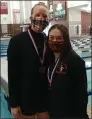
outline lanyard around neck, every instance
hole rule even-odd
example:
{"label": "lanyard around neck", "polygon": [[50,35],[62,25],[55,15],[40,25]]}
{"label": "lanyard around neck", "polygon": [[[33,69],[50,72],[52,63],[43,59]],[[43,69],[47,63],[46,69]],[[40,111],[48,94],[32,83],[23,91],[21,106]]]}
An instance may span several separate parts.
{"label": "lanyard around neck", "polygon": [[[30,37],[30,39],[31,39],[35,49],[39,57],[41,64],[45,63],[44,62],[44,60],[46,52],[46,48],[45,39],[44,40],[44,47],[43,54],[43,58],[40,58],[40,57],[36,44],[32,35],[29,29],[28,28],[28,33]],[[39,40],[39,39],[38,38],[38,40]]]}
{"label": "lanyard around neck", "polygon": [[51,86],[53,75],[56,69],[58,63],[60,59],[59,57],[58,57],[55,64],[53,69],[51,73],[51,77],[48,75],[50,75],[49,72],[50,74],[49,69],[48,67],[47,75],[50,86]]}

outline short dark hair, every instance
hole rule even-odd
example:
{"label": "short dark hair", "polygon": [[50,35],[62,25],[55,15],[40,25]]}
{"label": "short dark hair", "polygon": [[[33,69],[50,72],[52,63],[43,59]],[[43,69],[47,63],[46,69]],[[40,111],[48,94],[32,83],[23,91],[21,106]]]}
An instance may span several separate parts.
{"label": "short dark hair", "polygon": [[64,51],[60,51],[64,54],[62,54],[63,56],[61,57],[65,58],[68,54],[68,53],[72,48],[70,41],[69,35],[69,31],[67,27],[65,25],[61,24],[55,24],[49,29],[48,36],[49,38],[49,32],[50,34],[51,30],[56,29],[60,30],[60,32],[62,32],[63,37],[65,45],[64,44],[65,48],[64,46]]}
{"label": "short dark hair", "polygon": [[33,11],[36,6],[43,6],[48,9],[48,7],[44,4],[46,3],[40,2],[36,4],[35,4],[31,10],[31,16],[33,13]]}

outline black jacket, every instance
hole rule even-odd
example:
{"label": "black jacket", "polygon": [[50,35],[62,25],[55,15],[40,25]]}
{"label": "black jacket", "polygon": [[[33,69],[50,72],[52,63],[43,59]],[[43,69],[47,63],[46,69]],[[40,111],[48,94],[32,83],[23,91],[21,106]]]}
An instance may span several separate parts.
{"label": "black jacket", "polygon": [[[64,60],[63,64],[61,60],[57,66],[57,67],[53,76],[52,84],[50,88],[49,86],[49,108],[50,116],[55,119],[71,118],[75,119],[76,118],[84,118],[82,119],[88,118],[87,113],[87,104],[88,100],[87,91],[87,79],[86,74],[85,63],[73,50],[71,51],[70,51],[65,61]],[[64,69],[60,71],[61,65],[62,64],[63,68]]]}
{"label": "black jacket", "polygon": [[[47,103],[48,85],[47,76],[45,72],[40,74],[39,69],[41,65],[40,60],[33,45],[32,41],[29,36],[28,31],[21,33],[11,38],[11,40],[10,40],[7,52],[8,60],[8,77],[9,95],[9,102],[11,107],[15,107],[20,106],[23,114],[27,115],[31,115],[31,113],[42,112],[47,111]],[[47,59],[45,55],[45,60],[43,66],[46,67],[47,67],[47,63],[48,64],[46,60]],[[41,37],[39,35],[35,37],[37,37],[39,41]],[[34,34],[34,37],[37,35],[37,34]],[[43,38],[42,40],[44,40],[44,36]]]}

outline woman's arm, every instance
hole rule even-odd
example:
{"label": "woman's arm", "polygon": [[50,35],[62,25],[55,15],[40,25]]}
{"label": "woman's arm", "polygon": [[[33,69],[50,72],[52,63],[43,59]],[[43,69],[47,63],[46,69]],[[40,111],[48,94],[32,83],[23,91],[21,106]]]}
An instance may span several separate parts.
{"label": "woman's arm", "polygon": [[12,37],[14,38],[10,38],[12,39],[10,40],[7,52],[8,64],[8,81],[9,95],[9,102],[11,107],[18,107],[19,106],[19,102],[20,90],[20,65],[19,50],[19,46],[18,39],[16,37]]}
{"label": "woman's arm", "polygon": [[73,71],[74,75],[73,73],[74,77],[73,81],[74,79],[75,91],[75,110],[76,116],[81,117],[85,117],[87,113],[87,105],[88,101],[87,86],[87,77],[86,73],[85,62],[82,60],[78,62],[76,62],[76,66]]}

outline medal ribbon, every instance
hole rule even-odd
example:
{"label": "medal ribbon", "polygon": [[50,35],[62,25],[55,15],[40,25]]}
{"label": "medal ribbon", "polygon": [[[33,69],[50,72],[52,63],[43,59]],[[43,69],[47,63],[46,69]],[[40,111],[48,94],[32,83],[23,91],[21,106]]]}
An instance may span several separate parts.
{"label": "medal ribbon", "polygon": [[[52,79],[53,78],[53,74],[54,74],[56,68],[60,58],[57,58],[55,65],[53,69],[51,75],[49,74],[50,72],[49,72],[49,67],[47,73],[48,80],[51,87]],[[49,75],[50,75],[50,76]]]}
{"label": "medal ribbon", "polygon": [[35,49],[40,59],[41,64],[45,63],[44,62],[45,55],[46,51],[46,47],[45,42],[44,40],[44,47],[43,54],[43,58],[40,58],[40,56],[36,45],[33,37],[29,29],[28,28],[28,33],[30,37],[30,39],[31,39]]}

